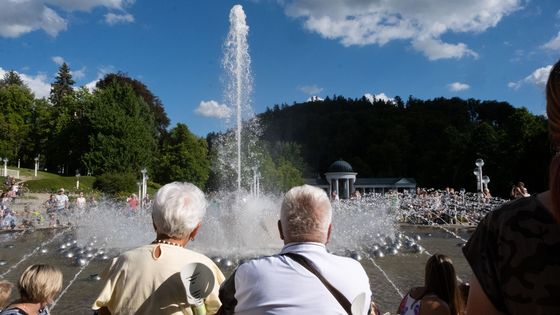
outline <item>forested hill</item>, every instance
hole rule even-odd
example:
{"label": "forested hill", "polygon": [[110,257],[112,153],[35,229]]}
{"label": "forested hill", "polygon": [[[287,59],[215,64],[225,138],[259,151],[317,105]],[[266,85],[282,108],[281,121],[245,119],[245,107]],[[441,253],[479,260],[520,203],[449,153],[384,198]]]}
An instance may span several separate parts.
{"label": "forested hill", "polygon": [[534,192],[546,190],[548,165],[551,154],[547,134],[545,117],[532,115],[524,108],[515,108],[506,102],[438,98],[431,100],[422,100],[411,97],[405,102],[397,97],[394,103],[376,100],[372,103],[366,99],[349,99],[339,96],[320,101],[280,106],[276,105],[260,115],[264,139],[273,142],[294,142],[301,145],[303,157],[307,164],[306,177],[314,177],[325,172],[329,165],[338,158],[348,161],[360,177],[414,177],[421,187],[443,188],[447,186],[475,191],[474,161],[478,158],[484,159],[483,174],[491,177],[489,188],[494,195],[508,196],[512,183],[523,181]]}

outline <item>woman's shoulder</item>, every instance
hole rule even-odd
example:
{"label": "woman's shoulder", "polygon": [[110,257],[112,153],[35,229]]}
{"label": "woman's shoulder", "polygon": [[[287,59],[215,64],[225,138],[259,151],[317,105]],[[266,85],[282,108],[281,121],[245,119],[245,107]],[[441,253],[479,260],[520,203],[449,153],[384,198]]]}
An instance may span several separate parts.
{"label": "woman's shoulder", "polygon": [[420,314],[441,315],[450,315],[450,309],[448,304],[444,301],[435,295],[431,294],[428,294],[423,297],[421,301],[421,305]]}
{"label": "woman's shoulder", "polygon": [[4,309],[4,310],[0,312],[0,315],[28,315],[28,314],[19,308],[15,307],[11,308]]}

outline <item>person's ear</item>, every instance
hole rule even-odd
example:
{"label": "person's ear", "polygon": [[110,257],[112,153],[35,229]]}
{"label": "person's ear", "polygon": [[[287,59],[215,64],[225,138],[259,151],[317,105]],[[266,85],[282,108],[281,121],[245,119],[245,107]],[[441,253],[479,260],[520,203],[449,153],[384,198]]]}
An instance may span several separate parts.
{"label": "person's ear", "polygon": [[330,241],[332,229],[332,223],[330,223],[328,228],[327,235],[326,243],[328,243]]}
{"label": "person's ear", "polygon": [[282,240],[284,240],[284,234],[282,229],[282,225],[280,220],[278,220],[277,226],[278,224],[278,229],[281,241]]}
{"label": "person's ear", "polygon": [[193,230],[190,234],[189,236],[189,240],[194,240],[194,239],[196,236],[201,226],[201,223],[199,223]]}

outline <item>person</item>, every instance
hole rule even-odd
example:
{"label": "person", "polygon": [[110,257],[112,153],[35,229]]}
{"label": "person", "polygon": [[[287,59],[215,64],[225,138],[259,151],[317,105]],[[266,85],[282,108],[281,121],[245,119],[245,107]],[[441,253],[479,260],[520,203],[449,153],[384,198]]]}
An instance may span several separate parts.
{"label": "person", "polygon": [[339,197],[336,191],[332,191],[331,196],[331,200],[334,201],[339,201]]}
{"label": "person", "polygon": [[20,298],[12,303],[3,310],[0,315],[44,315],[48,314],[47,305],[53,302],[54,298],[62,288],[63,276],[60,270],[52,265],[36,264],[28,267],[22,274],[18,282],[18,286]]}
{"label": "person", "polygon": [[75,203],[76,209],[77,209],[79,213],[81,213],[85,210],[86,204],[86,199],[83,192],[80,192],[78,197],[76,198]]}
{"label": "person", "polygon": [[533,315],[560,314],[560,274],[558,270],[558,242],[560,235],[560,60],[551,69],[546,88],[548,127],[550,142],[555,153],[550,163],[549,180],[549,190],[530,197],[513,200],[488,213],[480,223],[463,249],[464,254],[473,272],[467,304],[467,314],[529,314]]}
{"label": "person", "polygon": [[8,302],[9,299],[12,293],[13,288],[13,284],[10,282],[6,280],[0,280],[0,311],[1,311],[7,306]]}
{"label": "person", "polygon": [[209,268],[213,274],[214,284],[210,294],[204,301],[208,314],[215,314],[221,305],[218,296],[219,285],[224,281],[224,277],[219,268],[211,259],[201,254],[184,248],[189,242],[194,240],[200,228],[202,219],[206,210],[207,202],[201,190],[191,183],[174,182],[165,185],[159,189],[156,195],[152,213],[152,222],[157,237],[152,243],[126,252],[115,258],[102,275],[105,282],[100,293],[93,304],[92,309],[97,311],[99,315],[106,314],[192,314],[179,273],[183,267],[190,263],[200,263]]}
{"label": "person", "polygon": [[428,260],[425,267],[425,283],[423,287],[416,287],[411,289],[401,301],[397,313],[401,315],[463,315],[463,304],[454,266],[450,258],[441,254],[434,254]]}
{"label": "person", "polygon": [[137,208],[139,204],[139,201],[137,196],[135,195],[137,194],[132,194],[127,200],[127,201],[129,208],[129,212],[131,213],[135,213],[137,212]]}
{"label": "person", "polygon": [[44,205],[45,205],[47,214],[49,219],[49,227],[56,227],[57,225],[57,213],[56,208],[57,202],[56,198],[54,194],[50,194],[49,199],[45,201]]}
{"label": "person", "polygon": [[67,195],[65,195],[65,191],[64,188],[60,188],[58,191],[57,195],[55,197],[56,203],[55,210],[56,208],[57,218],[57,224],[60,224],[60,217],[68,215],[66,210],[68,209],[68,205],[69,201]]}
{"label": "person", "polygon": [[522,182],[518,182],[519,194],[520,192],[521,197],[530,197],[530,194],[528,192],[527,188],[526,188],[524,183]]}
{"label": "person", "polygon": [[327,251],[326,247],[332,231],[332,210],[329,198],[325,191],[319,188],[307,185],[291,188],[285,195],[281,206],[278,224],[279,234],[285,245],[279,254],[252,260],[241,264],[220,288],[220,299],[223,304],[218,314],[348,314],[343,307],[317,276],[295,259],[294,254],[303,256],[306,261],[351,303],[362,295],[364,314],[370,308],[371,294],[368,276],[359,262],[350,258],[333,255]]}

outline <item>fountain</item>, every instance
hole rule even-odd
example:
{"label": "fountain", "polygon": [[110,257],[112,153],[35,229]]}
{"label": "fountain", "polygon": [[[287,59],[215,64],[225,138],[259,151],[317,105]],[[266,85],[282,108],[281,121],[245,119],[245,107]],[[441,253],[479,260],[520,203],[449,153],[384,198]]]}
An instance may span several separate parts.
{"label": "fountain", "polygon": [[[400,299],[409,287],[422,284],[424,264],[431,252],[442,252],[453,258],[460,277],[467,278],[471,273],[461,254],[460,247],[467,239],[471,229],[488,210],[503,202],[497,198],[484,200],[477,194],[464,193],[451,196],[431,189],[427,195],[405,194],[368,194],[357,200],[343,200],[333,203],[333,235],[328,247],[330,251],[361,261],[369,276],[375,301],[385,311],[395,310]],[[248,28],[242,7],[236,4],[230,12],[230,31],[224,44],[223,65],[227,79],[225,94],[227,103],[236,109],[235,132],[220,138],[217,166],[226,188],[209,197],[209,207],[198,237],[188,246],[211,257],[228,275],[237,264],[253,257],[277,253],[283,244],[278,235],[276,224],[279,216],[281,197],[259,193],[257,154],[251,151],[259,132],[251,110],[252,81],[247,40]],[[124,250],[151,242],[154,236],[150,215],[146,213],[132,215],[120,204],[107,200],[99,202],[98,207],[75,216],[70,220],[76,223],[72,229],[38,231],[19,235],[15,238],[0,239],[0,277],[16,282],[25,262],[54,264],[61,268],[65,276],[64,288],[51,307],[56,307],[59,314],[88,313],[90,305],[100,290],[101,275],[109,260]],[[246,193],[249,186],[254,193]]]}
{"label": "fountain", "polygon": [[242,184],[242,140],[243,120],[252,117],[253,114],[251,105],[252,79],[250,63],[251,63],[248,47],[247,37],[249,29],[246,23],[246,17],[241,5],[235,5],[231,10],[229,15],[230,25],[230,29],[224,44],[224,55],[222,63],[226,77],[226,86],[225,93],[226,103],[233,108],[236,114],[235,127],[236,159],[237,185],[237,190],[241,192]]}

